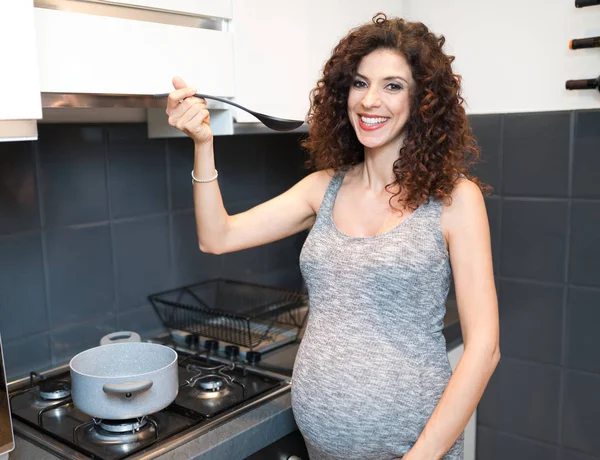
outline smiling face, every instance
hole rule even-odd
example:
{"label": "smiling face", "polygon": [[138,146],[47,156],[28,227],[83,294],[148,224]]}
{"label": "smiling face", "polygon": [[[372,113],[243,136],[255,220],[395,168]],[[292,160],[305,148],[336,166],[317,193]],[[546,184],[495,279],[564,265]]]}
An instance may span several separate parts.
{"label": "smiling face", "polygon": [[410,68],[405,58],[398,52],[387,49],[381,49],[372,52],[364,57],[361,61],[349,92],[348,99],[348,116],[359,140],[366,148],[373,149],[389,146],[399,150],[403,141],[403,129],[409,117],[410,112],[409,101],[409,89],[414,85]]}

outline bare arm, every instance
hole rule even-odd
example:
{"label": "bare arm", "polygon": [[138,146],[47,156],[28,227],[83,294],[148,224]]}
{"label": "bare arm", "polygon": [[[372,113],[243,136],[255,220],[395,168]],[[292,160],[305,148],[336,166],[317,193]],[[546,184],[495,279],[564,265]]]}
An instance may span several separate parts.
{"label": "bare arm", "polygon": [[[202,251],[218,254],[235,251],[276,241],[311,227],[315,219],[319,198],[325,191],[327,174],[323,171],[310,175],[281,195],[247,211],[230,217],[225,209],[217,180],[204,183],[194,182],[193,191],[195,215],[199,246]],[[187,88],[182,78],[174,77],[173,82],[175,89],[169,96],[166,112],[169,116],[169,123],[187,134],[195,143],[193,175],[200,180],[207,180],[213,177],[215,172],[213,137],[210,127],[210,116],[204,99],[194,97],[195,89]]]}
{"label": "bare arm", "polygon": [[500,357],[499,344],[499,324],[497,298],[493,274],[489,227],[484,200],[477,186],[466,179],[460,179],[455,189],[452,204],[444,210],[442,225],[448,244],[453,272],[463,339],[465,350],[439,402],[416,443],[403,459],[408,460],[419,460],[440,459],[450,448],[464,429],[479,402]]}
{"label": "bare arm", "polygon": [[[269,243],[310,228],[314,222],[316,214],[315,207],[312,203],[323,186],[323,172],[317,172],[308,176],[282,194],[247,211],[231,216],[225,210],[217,181],[209,183],[194,183],[194,205],[200,250],[217,254],[235,251]],[[197,178],[207,178],[214,173],[214,157],[212,153],[212,145],[196,147],[194,174]]]}

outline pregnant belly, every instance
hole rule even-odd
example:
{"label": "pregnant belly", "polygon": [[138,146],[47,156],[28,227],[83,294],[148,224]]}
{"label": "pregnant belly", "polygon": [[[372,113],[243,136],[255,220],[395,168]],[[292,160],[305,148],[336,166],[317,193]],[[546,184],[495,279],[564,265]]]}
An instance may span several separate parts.
{"label": "pregnant belly", "polygon": [[375,458],[389,454],[388,459],[407,451],[414,443],[421,432],[428,418],[424,410],[423,391],[423,370],[417,362],[407,358],[387,359],[352,360],[345,362],[339,357],[332,359],[321,352],[313,353],[306,346],[296,361],[292,383],[292,406],[296,421],[307,442],[328,458]]}

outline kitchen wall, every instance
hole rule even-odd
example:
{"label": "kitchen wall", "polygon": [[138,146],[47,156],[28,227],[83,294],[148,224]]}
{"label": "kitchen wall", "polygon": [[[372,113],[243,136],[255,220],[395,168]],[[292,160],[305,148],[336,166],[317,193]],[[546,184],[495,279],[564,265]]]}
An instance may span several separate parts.
{"label": "kitchen wall", "polygon": [[474,132],[482,147],[482,162],[477,169],[482,178],[495,187],[495,193],[486,200],[491,229],[494,264],[500,303],[501,360],[478,408],[477,460],[600,460],[600,440],[598,433],[600,408],[600,280],[600,110],[569,111],[471,116]]}
{"label": "kitchen wall", "polygon": [[[190,172],[193,165],[193,145],[188,138],[148,140],[145,124],[40,124],[38,142],[0,143],[0,326],[9,378],[64,362],[81,350],[94,346],[104,334],[117,330],[134,330],[146,335],[160,331],[162,327],[146,295],[215,277],[252,281],[295,289],[303,288],[297,260],[305,235],[301,234],[266,246],[219,256],[201,253],[198,248],[195,230]],[[305,157],[298,144],[300,134],[216,136],[215,147],[219,181],[225,205],[229,213],[241,212],[282,192],[306,174],[303,164]]]}
{"label": "kitchen wall", "polygon": [[[216,257],[197,251],[189,174],[193,162],[189,139],[148,140],[142,124],[102,125],[41,125],[39,141],[0,144],[0,322],[9,373],[12,377],[65,360],[80,350],[95,345],[103,334],[120,329],[131,329],[150,334],[162,328],[146,298],[147,294],[216,276],[223,276],[297,288],[302,285],[296,262],[304,234],[262,247]],[[474,131],[482,147],[482,161],[475,172],[496,189],[486,200],[491,228],[494,265],[500,301],[502,358],[478,409],[478,460],[522,459],[600,460],[597,421],[600,410],[600,340],[598,336],[600,287],[600,110],[470,116]],[[238,212],[284,191],[306,173],[296,134],[216,137],[217,166],[225,204],[230,213]]]}
{"label": "kitchen wall", "polygon": [[565,91],[565,80],[596,78],[600,72],[599,49],[569,50],[570,39],[600,35],[600,7],[575,8],[575,0],[506,0],[499,2],[472,0],[404,0],[404,13],[409,19],[421,21],[446,38],[445,51],[456,57],[452,69],[463,77],[463,89],[474,130],[483,147],[482,176],[496,188],[495,195],[486,200],[491,224],[494,264],[499,292],[502,358],[478,409],[477,460],[585,460],[600,459],[600,439],[597,435],[600,412],[600,342],[597,326],[600,322],[600,112],[599,91]]}
{"label": "kitchen wall", "polygon": [[512,0],[492,1],[470,0],[404,0],[403,12],[407,18],[425,23],[430,29],[446,38],[445,50],[456,57],[453,67],[454,71],[462,76],[468,113],[513,113],[542,111],[600,108],[600,93],[596,91],[565,91],[565,82],[570,79],[593,79],[600,74],[598,49],[570,50],[567,45],[571,39],[600,35],[600,7],[575,8],[575,0]]}

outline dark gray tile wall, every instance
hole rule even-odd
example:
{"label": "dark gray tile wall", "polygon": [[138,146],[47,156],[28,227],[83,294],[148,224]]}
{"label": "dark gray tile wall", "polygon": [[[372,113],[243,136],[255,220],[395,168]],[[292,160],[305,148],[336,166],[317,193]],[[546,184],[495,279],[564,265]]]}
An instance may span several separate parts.
{"label": "dark gray tile wall", "polygon": [[471,116],[471,123],[482,150],[482,161],[474,172],[495,189],[493,195],[486,198],[500,308],[500,336],[502,357],[478,408],[478,460],[517,459],[600,460],[600,336],[598,329],[600,322],[600,110],[585,111]]}
{"label": "dark gray tile wall", "polygon": [[[190,172],[193,165],[193,143],[188,139],[148,140],[144,124],[42,125],[36,142],[0,143],[0,325],[9,378],[63,363],[81,350],[95,346],[103,335],[121,329],[135,330],[146,336],[159,332],[163,327],[146,297],[150,294],[216,277],[223,277],[297,289],[304,288],[298,266],[298,255],[306,234],[300,234],[266,246],[219,256],[201,253],[196,238]],[[308,173],[303,166],[306,156],[299,146],[300,134],[219,136],[215,140],[216,161],[224,203],[229,213],[241,212],[284,191]]]}
{"label": "dark gray tile wall", "polygon": [[559,451],[557,447],[544,443],[498,431],[488,428],[480,426],[478,433],[478,443],[476,453],[477,459],[486,460],[558,460],[559,456]]}
{"label": "dark gray tile wall", "polygon": [[[80,350],[94,346],[102,335],[121,328],[153,333],[162,326],[144,296],[153,292],[219,276],[297,288],[303,284],[296,264],[304,234],[262,247],[220,256],[201,253],[197,248],[189,173],[192,166],[192,145],[188,139],[147,140],[143,125],[40,125],[40,141],[0,144],[0,322],[9,373],[13,376],[61,362]],[[474,172],[495,189],[493,195],[486,198],[500,306],[502,359],[478,407],[478,460],[517,459],[600,460],[600,446],[597,435],[600,417],[600,341],[597,329],[600,319],[600,110],[568,112],[470,116],[473,129],[482,149],[482,160]],[[298,134],[218,137],[215,146],[220,185],[228,212],[241,212],[285,190],[304,175],[304,154],[298,147]]]}

